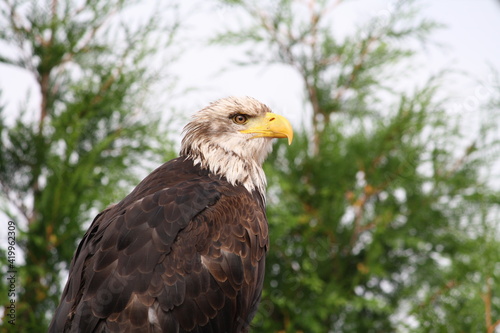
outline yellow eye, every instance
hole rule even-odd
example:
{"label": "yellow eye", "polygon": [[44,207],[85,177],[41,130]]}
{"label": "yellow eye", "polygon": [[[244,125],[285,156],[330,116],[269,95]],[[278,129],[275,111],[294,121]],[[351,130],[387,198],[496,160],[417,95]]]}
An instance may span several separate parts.
{"label": "yellow eye", "polygon": [[243,114],[237,114],[232,117],[233,122],[240,125],[245,124],[248,120],[248,116]]}

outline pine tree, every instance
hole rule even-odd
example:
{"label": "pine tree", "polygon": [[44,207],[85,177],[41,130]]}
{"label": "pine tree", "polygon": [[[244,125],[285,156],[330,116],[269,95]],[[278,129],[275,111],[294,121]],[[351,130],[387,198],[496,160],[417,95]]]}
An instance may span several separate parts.
{"label": "pine tree", "polygon": [[[125,19],[127,12],[133,5],[133,1],[119,0],[108,1],[96,0],[82,2],[70,1],[27,1],[17,0],[0,2],[0,41],[4,47],[0,51],[0,63],[32,73],[41,100],[40,105],[34,106],[28,102],[19,111],[12,126],[6,122],[5,107],[0,115],[0,182],[2,210],[17,226],[16,289],[16,315],[15,326],[8,323],[5,310],[2,331],[44,332],[53,311],[58,303],[65,274],[77,245],[90,221],[98,211],[123,195],[152,166],[172,156],[172,145],[157,133],[159,116],[148,110],[146,100],[147,92],[157,82],[164,82],[166,72],[159,72],[151,65],[160,55],[159,51],[170,47],[178,25],[176,18],[166,22],[161,9],[144,22]],[[2,280],[0,301],[8,307],[7,281]],[[168,13],[176,13],[172,6]]]}
{"label": "pine tree", "polygon": [[247,48],[247,59],[237,59],[241,66],[283,64],[293,69],[301,75],[307,104],[311,109],[310,125],[302,128],[292,146],[285,149],[279,142],[267,165],[270,188],[269,212],[271,240],[262,305],[254,324],[258,332],[491,332],[500,323],[499,262],[498,208],[500,196],[490,186],[484,171],[490,170],[492,160],[498,159],[498,129],[487,125],[496,124],[486,119],[480,137],[472,138],[464,145],[459,122],[447,116],[447,102],[441,98],[448,77],[445,73],[437,75],[411,91],[399,87],[412,72],[411,61],[418,48],[439,25],[420,18],[415,4],[410,1],[395,2],[385,13],[357,29],[353,34],[341,38],[334,29],[335,12],[342,5],[341,1],[243,1],[224,1],[246,25],[220,35],[214,42],[230,47],[238,43]]}

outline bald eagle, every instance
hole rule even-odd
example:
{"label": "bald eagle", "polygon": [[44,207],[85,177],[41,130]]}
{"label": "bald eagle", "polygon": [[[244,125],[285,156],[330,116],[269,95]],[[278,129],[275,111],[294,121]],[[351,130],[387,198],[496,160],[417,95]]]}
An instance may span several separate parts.
{"label": "bald eagle", "polygon": [[265,210],[265,193],[266,179],[261,165],[272,148],[272,138],[287,138],[290,144],[294,134],[287,119],[271,112],[268,107],[254,99],[230,97],[214,102],[194,115],[192,121],[185,126],[180,156],[162,165],[145,178],[131,193],[118,203],[109,207],[96,216],[75,252],[70,268],[68,280],[48,332],[247,332],[260,300],[264,276],[265,255],[268,245],[268,228]]}

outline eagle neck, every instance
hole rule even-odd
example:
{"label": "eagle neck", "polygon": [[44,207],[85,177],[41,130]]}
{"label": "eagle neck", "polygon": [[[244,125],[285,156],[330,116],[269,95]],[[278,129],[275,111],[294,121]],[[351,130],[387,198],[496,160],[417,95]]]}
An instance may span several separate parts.
{"label": "eagle neck", "polygon": [[234,186],[243,185],[250,193],[257,191],[265,203],[265,190],[267,183],[266,177],[261,165],[252,159],[246,159],[231,151],[225,150],[224,148],[210,144],[199,147],[199,151],[189,151],[186,155],[187,159],[191,159],[194,165],[198,165],[202,168],[218,176],[223,177]]}

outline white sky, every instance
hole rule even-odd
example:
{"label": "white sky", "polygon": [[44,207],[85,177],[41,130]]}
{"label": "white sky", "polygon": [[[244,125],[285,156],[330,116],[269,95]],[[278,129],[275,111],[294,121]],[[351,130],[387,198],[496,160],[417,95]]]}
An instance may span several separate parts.
{"label": "white sky", "polygon": [[[447,47],[443,48],[431,48],[421,51],[417,60],[420,66],[414,77],[407,77],[408,85],[412,87],[412,82],[420,82],[430,74],[445,68],[451,68],[463,70],[470,74],[469,78],[464,76],[453,82],[450,93],[458,104],[465,103],[475,96],[478,85],[477,80],[489,82],[491,73],[488,63],[500,70],[500,0],[419,0],[423,7],[422,16],[430,18],[447,26],[434,34],[432,40]],[[199,108],[209,101],[225,95],[251,95],[270,105],[275,111],[285,113],[291,117],[293,122],[299,123],[301,111],[303,94],[300,79],[296,73],[284,66],[274,66],[266,68],[236,68],[222,75],[215,75],[219,69],[239,57],[238,49],[204,49],[196,46],[192,52],[187,51],[175,68],[183,86],[206,87],[193,99]],[[347,34],[354,26],[352,22],[361,22],[374,16],[383,15],[390,11],[392,1],[382,0],[352,0],[338,7],[343,13],[338,26],[344,28]],[[201,13],[193,16],[189,23],[193,25],[194,31],[199,38],[208,38],[231,22],[227,9],[222,6],[214,13]],[[476,112],[470,106],[463,111]],[[484,100],[488,97],[484,94],[480,96]]]}
{"label": "white sky", "polygon": [[[184,100],[178,97],[175,105],[190,114],[214,99],[229,95],[249,95],[257,98],[268,104],[277,112],[284,113],[291,118],[294,124],[300,124],[303,105],[303,93],[300,78],[293,70],[284,66],[273,66],[265,68],[239,68],[227,66],[231,61],[241,57],[239,49],[207,47],[202,43],[228,25],[235,24],[231,10],[222,5],[208,5],[199,1],[189,0],[182,2],[183,11],[189,14],[184,23],[190,27],[181,32],[187,41],[183,42],[185,51],[172,69],[179,78],[179,88],[197,88],[196,93],[192,93]],[[500,0],[417,0],[416,3],[423,6],[422,16],[445,24],[446,28],[440,30],[432,36],[432,41],[446,45],[445,49],[431,48],[421,51],[417,60],[420,66],[414,77],[406,78],[409,87],[415,82],[420,82],[432,73],[444,68],[460,69],[470,73],[470,77],[463,76],[450,84],[450,93],[458,104],[467,104],[462,112],[479,112],[474,107],[474,97],[484,100],[491,94],[478,92],[478,80],[491,83],[489,63],[500,71]],[[26,103],[26,92],[31,87],[32,105],[38,105],[38,92],[33,89],[33,79],[28,73],[0,64],[0,90],[4,90],[1,101],[8,104],[8,110],[14,112],[20,103]],[[338,28],[345,29],[346,35],[354,28],[355,24],[376,16],[385,15],[391,11],[393,0],[350,0],[339,6]],[[144,15],[151,0],[147,0],[132,15]],[[223,73],[218,72],[225,67],[231,69]],[[166,112],[169,106],[165,105]]]}

